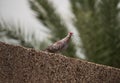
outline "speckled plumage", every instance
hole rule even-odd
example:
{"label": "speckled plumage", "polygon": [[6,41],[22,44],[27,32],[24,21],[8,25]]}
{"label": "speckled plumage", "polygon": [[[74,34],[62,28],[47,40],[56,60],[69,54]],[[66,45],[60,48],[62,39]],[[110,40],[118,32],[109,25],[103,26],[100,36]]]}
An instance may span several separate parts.
{"label": "speckled plumage", "polygon": [[70,40],[73,33],[71,32],[69,32],[67,36],[61,40],[60,40],[49,46],[47,46],[49,47],[44,50],[50,52],[54,53],[59,52],[65,50],[68,46],[68,44]]}

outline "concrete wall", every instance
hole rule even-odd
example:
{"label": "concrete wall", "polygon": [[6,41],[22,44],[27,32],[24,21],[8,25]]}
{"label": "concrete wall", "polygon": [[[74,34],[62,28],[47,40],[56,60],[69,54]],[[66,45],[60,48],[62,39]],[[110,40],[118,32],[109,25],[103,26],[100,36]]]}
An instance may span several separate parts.
{"label": "concrete wall", "polygon": [[97,64],[81,60],[77,59],[75,59],[63,56],[64,55],[55,54],[44,52],[43,51],[37,52],[36,51],[32,49],[28,49],[23,47],[10,45],[0,42],[0,83],[120,83],[120,69],[115,68],[107,66]]}

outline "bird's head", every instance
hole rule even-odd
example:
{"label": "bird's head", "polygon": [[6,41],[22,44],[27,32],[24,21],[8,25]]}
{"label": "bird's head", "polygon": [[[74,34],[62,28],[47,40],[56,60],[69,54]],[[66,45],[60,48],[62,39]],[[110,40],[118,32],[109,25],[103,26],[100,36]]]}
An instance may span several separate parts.
{"label": "bird's head", "polygon": [[71,36],[73,35],[73,32],[71,32],[67,33]]}

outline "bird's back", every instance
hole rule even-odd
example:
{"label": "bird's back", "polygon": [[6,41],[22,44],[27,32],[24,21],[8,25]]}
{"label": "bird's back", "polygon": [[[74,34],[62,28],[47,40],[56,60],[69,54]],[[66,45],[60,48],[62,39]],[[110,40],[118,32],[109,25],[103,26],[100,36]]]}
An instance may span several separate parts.
{"label": "bird's back", "polygon": [[48,47],[48,48],[45,50],[53,53],[61,51],[67,48],[67,44],[66,43],[62,41],[57,41],[59,42],[56,42]]}
{"label": "bird's back", "polygon": [[53,53],[61,51],[66,49],[68,46],[69,41],[72,35],[71,31],[69,34],[68,32],[68,35],[66,37],[61,40],[60,40],[49,46],[48,47],[45,51],[52,52]]}

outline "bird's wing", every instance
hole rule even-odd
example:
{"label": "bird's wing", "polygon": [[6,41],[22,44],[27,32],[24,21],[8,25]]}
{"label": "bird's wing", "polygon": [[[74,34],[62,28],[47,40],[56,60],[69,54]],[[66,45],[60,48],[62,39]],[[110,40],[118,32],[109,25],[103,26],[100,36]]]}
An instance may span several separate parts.
{"label": "bird's wing", "polygon": [[64,47],[64,43],[61,41],[59,41],[49,46],[47,50],[55,52],[60,50]]}

